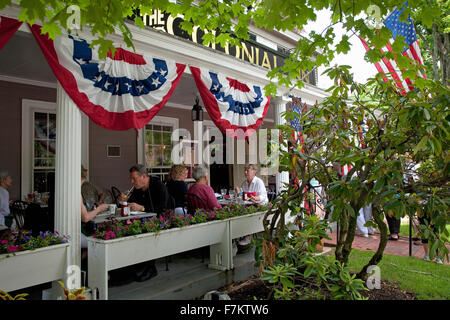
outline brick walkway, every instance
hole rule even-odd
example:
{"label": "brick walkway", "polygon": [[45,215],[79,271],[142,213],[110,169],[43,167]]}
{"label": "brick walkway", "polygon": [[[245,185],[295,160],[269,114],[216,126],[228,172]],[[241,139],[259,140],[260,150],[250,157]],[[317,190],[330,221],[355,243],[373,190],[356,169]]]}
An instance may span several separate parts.
{"label": "brick walkway", "polygon": [[[401,256],[409,256],[409,238],[400,236],[399,240],[395,241],[388,240],[388,242],[384,251],[384,254],[389,254]],[[376,251],[379,243],[380,237],[379,233],[375,233],[375,235],[372,235],[367,238],[356,236],[355,237],[352,248],[360,250],[367,250]],[[422,245],[414,245],[414,242],[412,245],[412,256],[417,258],[422,259],[424,255],[424,250]],[[332,240],[326,240],[325,243],[326,246],[336,246],[336,233],[332,233],[328,235]],[[449,261],[445,261],[445,264],[450,265]]]}

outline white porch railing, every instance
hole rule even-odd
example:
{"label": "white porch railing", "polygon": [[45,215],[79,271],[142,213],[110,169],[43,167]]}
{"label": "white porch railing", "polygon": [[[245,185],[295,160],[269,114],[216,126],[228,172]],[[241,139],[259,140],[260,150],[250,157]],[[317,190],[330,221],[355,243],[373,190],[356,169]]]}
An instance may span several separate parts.
{"label": "white porch railing", "polygon": [[221,270],[229,270],[233,268],[232,239],[243,236],[263,231],[263,223],[264,211],[228,219],[208,222],[181,228],[175,228],[155,233],[150,233],[110,240],[102,240],[88,237],[88,285],[92,292],[98,291],[98,299],[108,299],[108,271],[146,261],[163,257],[209,245],[210,249],[210,261],[209,268]]}
{"label": "white porch railing", "polygon": [[69,247],[69,243],[63,243],[33,250],[20,251],[14,254],[4,254],[0,255],[0,290],[7,292],[13,291],[40,284],[57,280],[62,280],[66,272],[67,251]]}

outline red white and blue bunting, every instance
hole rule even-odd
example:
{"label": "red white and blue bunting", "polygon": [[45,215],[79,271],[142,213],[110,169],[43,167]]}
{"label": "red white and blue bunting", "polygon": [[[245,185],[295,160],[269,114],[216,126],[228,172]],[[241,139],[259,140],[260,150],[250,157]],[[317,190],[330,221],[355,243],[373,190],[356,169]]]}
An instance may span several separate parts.
{"label": "red white and blue bunting", "polygon": [[0,16],[0,48],[1,50],[4,46],[20,27],[23,23],[15,19],[7,18],[9,17]]}
{"label": "red white and blue bunting", "polygon": [[[41,27],[37,25],[29,26],[43,53],[50,67],[61,85],[72,100],[93,122],[104,128],[114,130],[140,129],[152,120],[169,99],[179,82],[186,66],[168,59],[163,59],[144,54],[137,54],[118,47],[113,57],[110,53],[107,58],[100,60],[96,50],[92,50],[86,40],[70,36],[61,36],[53,40],[41,34]],[[215,124],[222,132],[238,138],[248,138],[261,124],[270,106],[270,97],[265,96],[260,86],[244,83],[202,68],[190,67],[206,110]],[[0,49],[13,35],[22,23],[14,19],[1,17],[0,26]],[[243,137],[238,135],[243,131]]]}
{"label": "red white and blue bunting", "polygon": [[61,85],[74,102],[93,122],[102,127],[113,130],[126,130],[132,128],[139,129],[145,126],[160,110],[171,96],[185,69],[185,65],[166,59],[161,59],[148,55],[137,54],[117,47],[115,55],[108,54],[106,59],[100,60],[96,51],[91,49],[88,42],[79,38],[61,36],[54,40],[49,39],[47,35],[41,35],[40,26],[34,25],[31,29],[48,63]]}
{"label": "red white and blue bunting", "polygon": [[203,68],[191,67],[190,68],[206,110],[215,124],[222,132],[234,137],[238,137],[238,130],[242,128],[245,137],[249,137],[261,124],[268,110],[270,103],[270,97],[264,96],[262,87],[243,83],[220,74],[215,73]]}

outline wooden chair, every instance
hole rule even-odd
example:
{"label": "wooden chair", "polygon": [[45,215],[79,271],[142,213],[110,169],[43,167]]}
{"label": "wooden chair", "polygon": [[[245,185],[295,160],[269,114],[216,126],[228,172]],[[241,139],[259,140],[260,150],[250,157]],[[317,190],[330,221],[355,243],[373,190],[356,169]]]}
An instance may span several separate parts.
{"label": "wooden chair", "polygon": [[187,213],[190,214],[194,214],[197,209],[208,209],[204,200],[199,196],[195,194],[191,193],[188,193],[185,195],[187,207]]}
{"label": "wooden chair", "polygon": [[18,200],[17,200],[15,201],[14,201],[11,207],[11,213],[14,218],[16,222],[17,227],[19,230],[24,228],[25,224],[26,211],[27,207],[28,206],[26,202]]}
{"label": "wooden chair", "polygon": [[117,187],[113,186],[111,188],[112,197],[113,201],[117,206],[119,209],[121,206],[119,200],[119,199],[121,192]]}

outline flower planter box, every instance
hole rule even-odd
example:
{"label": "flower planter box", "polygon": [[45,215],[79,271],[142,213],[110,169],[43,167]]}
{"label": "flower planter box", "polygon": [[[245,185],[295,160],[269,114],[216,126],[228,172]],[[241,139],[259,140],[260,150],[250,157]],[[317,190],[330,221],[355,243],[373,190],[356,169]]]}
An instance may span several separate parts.
{"label": "flower planter box", "polygon": [[88,237],[88,280],[89,286],[93,291],[98,290],[98,298],[103,299],[108,299],[108,271],[134,264],[171,255],[209,245],[211,261],[209,267],[221,270],[226,270],[231,268],[231,244],[228,219],[203,223],[181,228],[175,228],[155,233],[150,233],[110,240],[102,240]]}
{"label": "flower planter box", "polygon": [[14,254],[4,254],[0,255],[0,290],[7,292],[13,291],[40,284],[52,281],[63,279],[66,271],[67,252],[69,243],[63,243],[33,250],[20,251]]}
{"label": "flower planter box", "polygon": [[258,212],[244,216],[234,217],[229,219],[230,223],[230,228],[231,238],[234,239],[248,235],[264,231],[263,220],[265,212]]}

